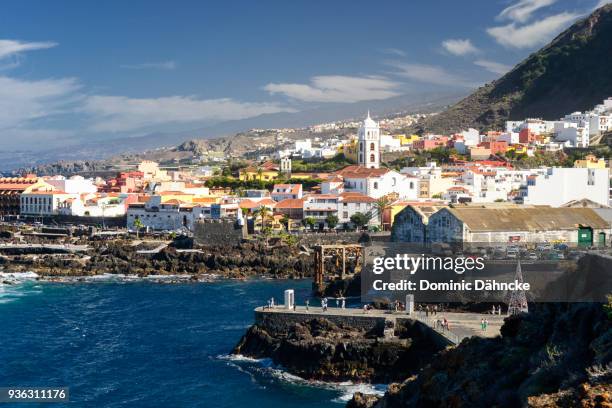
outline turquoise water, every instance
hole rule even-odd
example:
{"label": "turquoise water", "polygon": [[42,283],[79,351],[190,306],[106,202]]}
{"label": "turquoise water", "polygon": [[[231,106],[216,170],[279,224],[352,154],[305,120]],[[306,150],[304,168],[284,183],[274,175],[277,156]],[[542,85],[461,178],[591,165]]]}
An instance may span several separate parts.
{"label": "turquoise water", "polygon": [[[273,366],[270,362],[228,358],[227,354],[253,321],[253,307],[264,304],[270,296],[280,300],[284,289],[294,288],[300,304],[309,293],[310,281],[252,281],[199,284],[109,283],[64,284],[31,282],[16,286],[0,286],[0,386],[69,386],[70,407],[321,407],[341,407],[353,392],[364,387],[347,384],[312,384],[294,377]],[[29,403],[14,406],[32,407],[37,405]],[[55,407],[61,404],[42,404],[43,407]]]}

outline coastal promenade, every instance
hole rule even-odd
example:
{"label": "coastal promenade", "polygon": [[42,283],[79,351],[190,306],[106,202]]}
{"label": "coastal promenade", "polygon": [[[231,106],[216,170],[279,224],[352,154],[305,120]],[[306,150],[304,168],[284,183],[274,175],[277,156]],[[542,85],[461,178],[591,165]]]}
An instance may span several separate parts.
{"label": "coastal promenade", "polygon": [[[256,316],[261,316],[267,319],[278,317],[290,321],[297,321],[320,317],[327,318],[337,323],[344,322],[350,325],[356,323],[363,327],[368,327],[368,321],[372,321],[369,325],[373,327],[379,322],[390,321],[394,323],[398,320],[416,320],[426,325],[441,335],[450,343],[455,345],[460,343],[464,338],[473,336],[488,337],[495,337],[499,334],[505,315],[497,315],[473,313],[439,312],[435,315],[426,316],[424,312],[415,312],[410,315],[405,312],[395,312],[383,310],[370,310],[366,312],[362,309],[352,308],[340,308],[328,307],[326,311],[319,307],[296,306],[295,309],[288,309],[281,305],[270,307],[259,307],[255,309]],[[436,321],[441,321],[445,318],[448,320],[449,330],[443,329]],[[486,319],[488,323],[487,329],[482,331],[481,324],[482,319]]]}
{"label": "coastal promenade", "polygon": [[91,248],[87,245],[60,244],[44,244],[28,243],[24,244],[6,243],[0,243],[0,250],[23,250],[23,251],[40,249],[47,250],[67,252],[85,252]]}

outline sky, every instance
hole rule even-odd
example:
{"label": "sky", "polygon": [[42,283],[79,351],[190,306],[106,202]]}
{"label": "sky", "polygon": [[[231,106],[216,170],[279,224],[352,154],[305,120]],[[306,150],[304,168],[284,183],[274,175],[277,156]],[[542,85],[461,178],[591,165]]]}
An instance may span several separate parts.
{"label": "sky", "polygon": [[611,0],[550,0],[390,1],[370,2],[354,0],[262,1],[211,2],[207,1],[45,1],[15,0],[3,3],[0,18],[0,151],[38,149],[145,135],[157,131],[180,131],[273,113],[292,113],[333,104],[379,100],[426,91],[467,92],[498,77],[580,18]]}

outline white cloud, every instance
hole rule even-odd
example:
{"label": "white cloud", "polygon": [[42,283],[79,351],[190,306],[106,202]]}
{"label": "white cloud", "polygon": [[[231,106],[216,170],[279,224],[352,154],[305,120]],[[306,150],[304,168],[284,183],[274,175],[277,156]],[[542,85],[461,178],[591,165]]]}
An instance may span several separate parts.
{"label": "white cloud", "polygon": [[549,41],[570,23],[581,15],[576,13],[563,12],[558,14],[547,17],[528,25],[518,26],[514,23],[503,26],[488,28],[487,33],[495,39],[500,44],[509,48],[529,48],[543,44]]}
{"label": "white cloud", "polygon": [[25,42],[14,40],[6,40],[0,39],[0,59],[3,59],[9,57],[28,51],[44,49],[51,48],[57,46],[57,43],[51,42]]}
{"label": "white cloud", "polygon": [[515,4],[511,5],[500,12],[497,19],[510,20],[515,22],[524,23],[529,20],[533,13],[539,9],[553,4],[558,0],[520,0]]}
{"label": "white cloud", "polygon": [[373,76],[357,77],[337,75],[330,76],[316,76],[311,79],[311,84],[283,83],[271,83],[264,86],[264,90],[268,91],[271,94],[283,94],[291,98],[308,102],[342,102],[349,103],[368,100],[379,100],[388,98],[399,95],[397,88],[399,84],[384,77],[380,76]]}
{"label": "white cloud", "polygon": [[64,112],[77,97],[75,93],[80,87],[77,81],[71,78],[61,79],[51,79],[31,81],[27,81],[4,76],[0,76],[0,129],[4,129],[23,126],[32,120],[49,117]]}
{"label": "white cloud", "polygon": [[93,123],[90,127],[90,131],[101,132],[107,131],[114,132],[128,131],[166,124],[208,122],[216,122],[249,118],[264,114],[293,111],[292,109],[273,103],[254,103],[240,102],[227,98],[203,100],[188,96],[177,96],[153,98],[131,98],[123,96],[105,96],[95,95],[87,98],[81,108],[82,112],[92,115]]}
{"label": "white cloud", "polygon": [[442,42],[442,45],[445,50],[454,55],[463,56],[469,54],[479,53],[479,51],[471,42],[469,39],[449,39]]}
{"label": "white cloud", "polygon": [[404,57],[407,55],[405,51],[395,48],[386,48],[381,50],[382,53],[393,55],[397,56]]}
{"label": "white cloud", "polygon": [[428,83],[438,85],[461,87],[473,87],[479,85],[455,74],[448,72],[444,68],[437,66],[422,64],[418,64],[398,62],[390,62],[387,64],[399,69],[399,72],[396,72],[397,75],[419,82]]}
{"label": "white cloud", "polygon": [[612,3],[612,0],[599,0],[599,1],[595,7],[595,9],[602,7],[608,4]]}
{"label": "white cloud", "polygon": [[155,62],[136,64],[131,64],[121,65],[121,68],[132,69],[150,69],[169,70],[173,70],[178,67],[178,63],[174,61],[170,60],[168,61]]}
{"label": "white cloud", "polygon": [[502,75],[506,73],[512,69],[512,66],[497,62],[493,61],[485,60],[475,60],[474,64],[483,68],[493,73],[497,74]]}

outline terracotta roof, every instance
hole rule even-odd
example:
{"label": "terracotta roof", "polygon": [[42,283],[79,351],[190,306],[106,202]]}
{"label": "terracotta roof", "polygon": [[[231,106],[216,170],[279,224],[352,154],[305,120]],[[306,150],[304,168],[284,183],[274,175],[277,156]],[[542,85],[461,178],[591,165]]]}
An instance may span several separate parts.
{"label": "terracotta roof", "polygon": [[342,202],[351,203],[371,203],[376,201],[377,200],[373,198],[359,193],[343,193],[340,195],[342,198]]}
{"label": "terracotta roof", "polygon": [[283,200],[278,202],[275,208],[278,209],[294,209],[303,208],[304,203],[305,199],[285,199]]}
{"label": "terracotta roof", "polygon": [[447,191],[469,191],[469,190],[463,187],[459,186],[455,186],[447,189]]}
{"label": "terracotta roof", "polygon": [[376,169],[361,167],[363,166],[352,165],[338,171],[334,173],[345,178],[358,178],[375,177],[379,177],[386,174],[390,171],[388,168],[380,168]]}
{"label": "terracotta roof", "polygon": [[[302,184],[276,184],[273,186],[273,190],[272,194],[295,194],[293,195],[299,194],[302,188]],[[278,189],[287,190],[291,190],[289,191],[273,191]]]}

